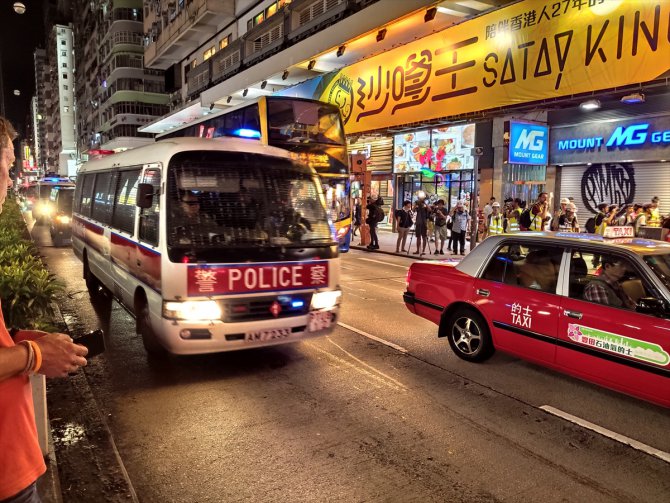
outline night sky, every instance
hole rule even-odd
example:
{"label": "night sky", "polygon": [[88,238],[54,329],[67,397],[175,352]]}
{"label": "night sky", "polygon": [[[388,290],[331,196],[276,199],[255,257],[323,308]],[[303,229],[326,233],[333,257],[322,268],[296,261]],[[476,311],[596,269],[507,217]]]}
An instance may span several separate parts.
{"label": "night sky", "polygon": [[[14,0],[0,0],[0,57],[2,61],[3,86],[6,117],[14,124],[21,137],[25,134],[27,117],[30,112],[30,101],[34,92],[34,84],[33,54],[35,47],[45,47],[44,34],[44,22],[42,14],[42,0],[22,0],[27,9],[23,15],[16,14],[13,9]],[[22,92],[20,96],[13,95],[16,88]]]}

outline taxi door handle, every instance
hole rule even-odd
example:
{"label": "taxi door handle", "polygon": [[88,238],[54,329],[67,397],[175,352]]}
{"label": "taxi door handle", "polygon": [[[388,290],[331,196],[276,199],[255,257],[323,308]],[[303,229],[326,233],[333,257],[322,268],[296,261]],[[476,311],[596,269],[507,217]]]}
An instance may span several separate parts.
{"label": "taxi door handle", "polygon": [[488,297],[490,295],[490,291],[485,289],[477,289],[476,292],[479,296],[480,295],[484,297]]}
{"label": "taxi door handle", "polygon": [[564,310],[564,314],[565,316],[581,320],[583,315],[581,312],[579,312],[568,310]]}

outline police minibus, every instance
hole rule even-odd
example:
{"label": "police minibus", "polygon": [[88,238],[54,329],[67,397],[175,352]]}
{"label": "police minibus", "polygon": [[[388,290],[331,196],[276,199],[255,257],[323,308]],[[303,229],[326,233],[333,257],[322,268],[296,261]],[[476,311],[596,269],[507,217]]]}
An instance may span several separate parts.
{"label": "police minibus", "polygon": [[289,152],[248,140],[228,138],[175,138],[84,163],[78,174],[73,207],[72,246],[83,265],[83,276],[92,297],[106,290],[136,314],[136,328],[148,353],[196,354],[274,345],[326,334],[334,328],[340,303],[338,243],[326,210],[323,190],[315,170],[296,161]]}

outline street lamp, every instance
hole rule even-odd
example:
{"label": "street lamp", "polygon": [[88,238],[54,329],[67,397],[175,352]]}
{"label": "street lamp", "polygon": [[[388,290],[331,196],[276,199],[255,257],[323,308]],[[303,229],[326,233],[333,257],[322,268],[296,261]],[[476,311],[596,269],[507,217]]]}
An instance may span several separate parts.
{"label": "street lamp", "polygon": [[26,10],[26,7],[24,3],[20,2],[16,1],[18,2],[14,2],[13,7],[14,11],[18,14],[24,14]]}

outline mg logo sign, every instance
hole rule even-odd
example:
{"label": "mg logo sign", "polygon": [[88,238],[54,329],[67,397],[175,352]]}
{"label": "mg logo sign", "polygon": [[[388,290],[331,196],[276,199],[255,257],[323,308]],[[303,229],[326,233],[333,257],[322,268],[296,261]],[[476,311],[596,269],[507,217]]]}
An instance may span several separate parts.
{"label": "mg logo sign", "polygon": [[647,140],[649,124],[639,124],[637,125],[632,125],[627,127],[621,126],[614,131],[606,144],[607,147],[613,147],[641,145]]}
{"label": "mg logo sign", "polygon": [[526,128],[523,128],[521,133],[514,147],[516,149],[522,149],[534,151],[540,151],[544,148],[545,136],[546,132],[536,130],[530,131]]}
{"label": "mg logo sign", "polygon": [[523,164],[546,165],[548,161],[548,127],[544,125],[510,121],[509,163]]}

